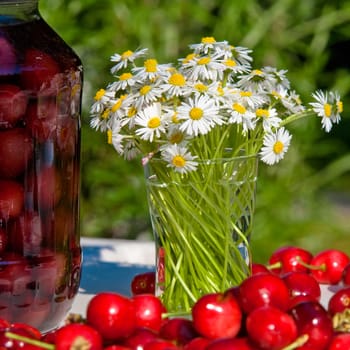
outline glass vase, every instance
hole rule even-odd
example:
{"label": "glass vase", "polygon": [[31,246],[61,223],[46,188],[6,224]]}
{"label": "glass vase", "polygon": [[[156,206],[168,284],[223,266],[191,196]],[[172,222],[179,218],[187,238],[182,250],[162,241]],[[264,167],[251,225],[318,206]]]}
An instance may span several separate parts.
{"label": "glass vase", "polygon": [[204,294],[215,292],[222,292],[231,287],[237,285],[251,273],[251,262],[249,240],[252,232],[258,164],[257,155],[199,161],[198,170],[185,174],[173,173],[161,159],[153,158],[145,165],[146,184],[150,216],[156,247],[156,291],[170,313],[188,313],[195,302]]}
{"label": "glass vase", "polygon": [[81,253],[79,238],[80,120],[82,77],[82,65],[80,59],[66,43],[54,32],[42,18],[38,10],[38,0],[5,0],[0,2],[0,317],[12,323],[21,322],[29,324],[46,332],[58,326],[66,316],[72,304],[80,283]]}

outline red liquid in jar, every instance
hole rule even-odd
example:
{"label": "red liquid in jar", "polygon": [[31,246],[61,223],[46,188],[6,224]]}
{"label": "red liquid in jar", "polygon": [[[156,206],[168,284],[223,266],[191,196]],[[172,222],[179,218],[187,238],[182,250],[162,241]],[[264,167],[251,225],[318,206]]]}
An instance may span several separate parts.
{"label": "red liquid in jar", "polygon": [[79,242],[79,204],[80,112],[82,80],[82,68],[80,60],[75,54],[40,17],[28,22],[20,22],[0,16],[0,317],[12,322],[25,322],[37,327],[44,332],[57,327],[67,314],[79,287],[81,262],[81,250]]}

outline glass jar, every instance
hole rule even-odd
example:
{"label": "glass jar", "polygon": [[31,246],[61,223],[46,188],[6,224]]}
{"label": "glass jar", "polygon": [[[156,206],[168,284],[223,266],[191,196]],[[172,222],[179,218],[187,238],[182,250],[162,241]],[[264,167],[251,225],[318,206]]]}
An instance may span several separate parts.
{"label": "glass jar", "polygon": [[72,304],[80,283],[81,253],[79,231],[80,145],[80,121],[82,78],[82,65],[79,58],[42,18],[39,12],[37,0],[0,0],[0,317],[12,322],[25,322],[45,332],[57,327],[66,316]]}

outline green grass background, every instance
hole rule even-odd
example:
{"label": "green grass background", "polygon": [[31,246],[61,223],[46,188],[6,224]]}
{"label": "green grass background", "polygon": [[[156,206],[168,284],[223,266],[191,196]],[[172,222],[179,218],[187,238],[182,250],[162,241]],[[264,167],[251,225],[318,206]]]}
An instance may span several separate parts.
{"label": "green grass background", "polygon": [[200,1],[174,0],[102,0],[40,0],[40,9],[44,18],[81,57],[85,70],[83,106],[81,221],[83,236],[104,237],[114,237],[134,239],[140,236],[151,238],[142,168],[138,161],[127,162],[117,156],[112,147],[106,144],[105,136],[90,129],[89,124],[89,109],[96,91],[111,81],[109,57],[114,53],[146,46],[161,63],[174,62],[177,57],[185,55],[189,44],[199,42],[203,36],[213,36],[218,40],[228,40],[231,44],[245,46],[254,50],[254,66],[272,65],[280,69],[288,69],[288,77],[305,102],[309,100],[309,93],[318,88],[338,90],[343,97],[344,110],[342,123],[326,135],[321,129],[320,120],[315,118],[295,124],[292,129],[293,137],[291,148],[282,163],[271,167],[260,165],[257,195],[257,205],[252,243],[254,261],[265,262],[272,251],[282,245],[299,245],[314,252],[331,247],[350,252],[350,82],[348,53],[350,46],[350,0],[344,0],[259,0],[204,0]]}

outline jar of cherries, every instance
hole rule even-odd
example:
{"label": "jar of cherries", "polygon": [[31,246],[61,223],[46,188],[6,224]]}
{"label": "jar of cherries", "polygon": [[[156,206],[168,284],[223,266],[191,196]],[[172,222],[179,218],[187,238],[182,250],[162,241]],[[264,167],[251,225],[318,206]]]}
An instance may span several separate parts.
{"label": "jar of cherries", "polygon": [[79,287],[81,264],[81,250],[79,240],[80,134],[80,122],[82,79],[82,65],[80,59],[42,18],[39,12],[37,0],[1,0],[0,5],[0,317],[13,322],[24,322],[34,326],[45,332],[58,326],[69,310]]}

